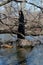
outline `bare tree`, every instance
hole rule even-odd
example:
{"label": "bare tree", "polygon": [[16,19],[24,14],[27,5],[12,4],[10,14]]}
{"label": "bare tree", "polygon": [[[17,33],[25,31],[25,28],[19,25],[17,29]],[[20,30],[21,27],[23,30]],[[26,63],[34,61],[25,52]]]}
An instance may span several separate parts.
{"label": "bare tree", "polygon": [[[16,16],[16,13],[18,13],[17,9],[18,11],[18,4],[17,7],[12,6],[12,3],[15,2],[17,3],[13,5],[15,5],[19,3],[23,3],[24,2],[34,6],[40,9],[42,12],[43,14],[43,7],[37,5],[33,3],[25,1],[21,1],[17,0],[19,1],[13,0],[3,0],[0,4],[0,6],[3,6],[4,4],[5,9],[7,13],[8,14],[3,13],[5,14],[1,13],[0,16],[2,16],[3,15],[3,17],[0,17],[1,21],[0,22],[4,25],[8,26],[9,28],[9,30],[8,30],[4,33],[7,33],[7,31],[10,33],[12,33],[15,34],[13,33],[20,34],[20,33],[14,31],[13,28],[16,26],[18,26],[18,16]],[[36,20],[36,19],[39,15],[38,21],[40,17],[39,13],[38,12],[37,16],[33,17],[35,16],[30,12],[30,8],[27,12],[27,10],[25,10],[27,16],[29,16],[28,13],[34,18],[31,20],[31,22]],[[14,21],[15,21],[13,25],[12,24],[8,24],[2,21],[3,20],[6,19],[13,22]],[[26,23],[28,21],[30,21],[31,17],[30,19],[25,19]],[[13,11],[14,17],[14,18],[11,17],[12,13]],[[1,31],[1,33],[3,32],[5,31]],[[22,33],[21,35],[23,36]],[[10,30],[10,32],[8,31]],[[11,21],[11,19],[12,19],[12,20]],[[2,15],[1,15],[1,14],[2,14]]]}

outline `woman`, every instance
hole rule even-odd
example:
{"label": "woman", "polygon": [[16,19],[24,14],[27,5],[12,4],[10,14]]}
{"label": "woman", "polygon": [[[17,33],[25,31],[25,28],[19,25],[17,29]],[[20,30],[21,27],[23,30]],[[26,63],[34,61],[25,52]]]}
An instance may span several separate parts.
{"label": "woman", "polygon": [[19,14],[19,23],[18,30],[19,34],[17,36],[18,38],[23,39],[24,39],[25,33],[24,21],[24,16],[22,11],[20,9]]}

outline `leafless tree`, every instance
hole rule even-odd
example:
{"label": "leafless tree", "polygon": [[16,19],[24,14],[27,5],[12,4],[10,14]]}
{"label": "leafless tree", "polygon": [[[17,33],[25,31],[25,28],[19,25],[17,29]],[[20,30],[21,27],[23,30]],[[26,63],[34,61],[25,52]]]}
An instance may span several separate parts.
{"label": "leafless tree", "polygon": [[[18,14],[18,10],[20,10],[18,9],[18,3],[23,3],[23,1],[19,1],[19,0],[18,1],[17,0],[4,0],[0,3],[0,8],[1,6],[4,6],[6,13],[4,12],[4,13],[0,13],[0,19],[1,21],[0,21],[4,25],[8,26],[11,33],[15,34],[14,33],[20,34],[20,33],[13,31],[14,26],[18,26],[18,15],[16,15],[16,12]],[[31,9],[29,8],[28,11],[27,10],[24,10],[26,13],[27,16],[29,16],[29,14],[33,17],[33,20],[31,20],[31,22],[36,20],[37,17],[39,16],[38,20],[42,17],[40,17],[40,13],[37,14],[37,16],[34,17],[34,15],[31,13]],[[9,21],[11,21],[10,19],[12,18],[11,15],[13,15],[14,14],[14,17],[12,21],[17,21],[12,25],[11,24],[8,24],[2,21],[2,20],[4,20],[4,19],[8,19]],[[43,7],[36,5],[37,4],[31,3],[31,2],[28,2],[26,0],[24,2],[31,5],[31,6],[34,6],[40,9],[41,11],[39,11],[43,13]],[[30,21],[30,20],[27,19],[25,19],[25,21]],[[13,3],[15,4],[13,5]],[[23,36],[22,34],[21,35]],[[15,5],[17,5],[15,6]],[[28,13],[30,13],[28,14]],[[41,1],[42,2],[42,1]],[[16,3],[15,3],[16,2]],[[16,23],[17,22],[17,23]]]}

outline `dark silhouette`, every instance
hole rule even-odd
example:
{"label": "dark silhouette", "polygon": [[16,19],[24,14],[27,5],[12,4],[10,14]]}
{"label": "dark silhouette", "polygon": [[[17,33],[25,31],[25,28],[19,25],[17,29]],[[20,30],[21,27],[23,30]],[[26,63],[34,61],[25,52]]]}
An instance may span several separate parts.
{"label": "dark silhouette", "polygon": [[[18,32],[24,35],[25,37],[25,32],[24,21],[24,16],[22,11],[20,9],[19,14],[19,21]],[[24,38],[22,35],[18,34],[17,33],[17,37],[21,39],[25,39]]]}

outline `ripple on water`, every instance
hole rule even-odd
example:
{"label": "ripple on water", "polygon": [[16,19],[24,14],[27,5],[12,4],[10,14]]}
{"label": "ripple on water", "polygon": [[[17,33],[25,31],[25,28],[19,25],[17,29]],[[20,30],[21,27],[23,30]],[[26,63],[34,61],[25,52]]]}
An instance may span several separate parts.
{"label": "ripple on water", "polygon": [[30,54],[27,59],[27,65],[43,65],[43,45],[38,46],[40,45],[37,46],[35,47],[34,48]]}

